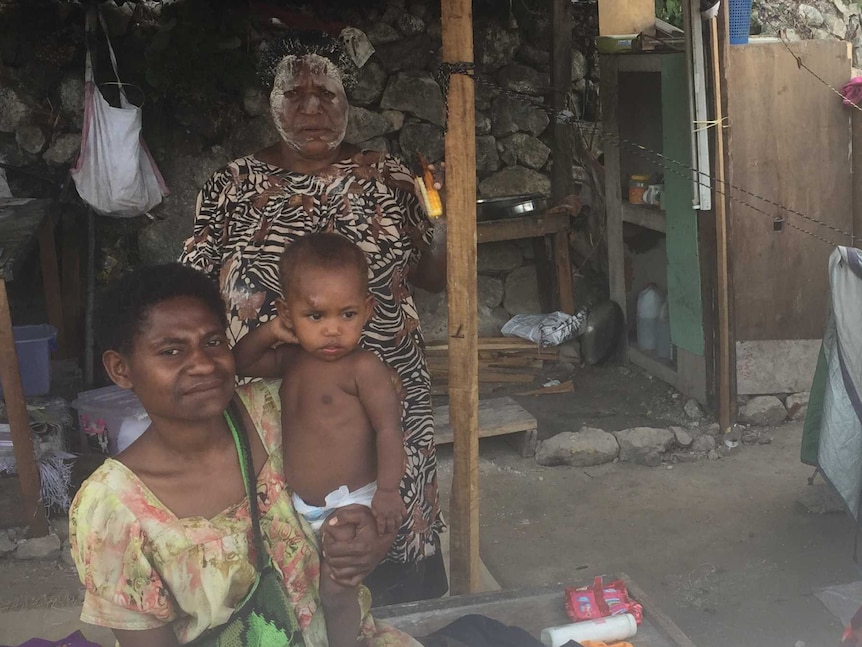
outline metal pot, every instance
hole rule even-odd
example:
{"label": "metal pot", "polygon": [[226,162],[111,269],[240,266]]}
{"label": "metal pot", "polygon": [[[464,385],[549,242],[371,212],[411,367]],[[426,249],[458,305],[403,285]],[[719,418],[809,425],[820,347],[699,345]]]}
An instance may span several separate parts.
{"label": "metal pot", "polygon": [[621,339],[624,319],[621,308],[614,302],[609,300],[599,303],[591,308],[585,324],[580,335],[580,355],[588,364],[593,365],[601,363],[610,358],[618,347]]}
{"label": "metal pot", "polygon": [[504,196],[477,200],[477,221],[481,222],[486,221],[529,216],[541,214],[545,211],[547,204],[546,198],[538,194],[522,194],[524,195]]}

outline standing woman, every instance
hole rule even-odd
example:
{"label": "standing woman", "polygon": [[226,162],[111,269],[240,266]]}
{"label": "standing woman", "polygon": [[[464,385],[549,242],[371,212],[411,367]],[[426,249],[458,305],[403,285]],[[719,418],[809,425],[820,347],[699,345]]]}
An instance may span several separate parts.
{"label": "standing woman", "polygon": [[343,142],[349,109],[344,87],[354,83],[355,68],[338,41],[321,33],[292,33],[267,46],[261,56],[261,77],[272,86],[270,110],[281,141],[271,147],[232,162],[205,183],[197,202],[193,236],[186,242],[181,261],[204,271],[218,282],[227,307],[229,337],[232,344],[258,325],[276,316],[275,301],[281,297],[278,276],[279,258],[286,245],[311,232],[331,231],[346,236],[366,253],[370,267],[369,289],[375,300],[374,313],[363,334],[361,346],[373,352],[397,371],[403,384],[405,401],[403,424],[408,465],[400,488],[408,513],[386,560],[365,581],[378,605],[441,596],[448,588],[438,538],[444,527],[439,508],[429,378],[423,340],[413,296],[413,285],[435,292],[446,288],[445,225],[431,226],[415,195],[411,172],[389,154],[362,150]]}

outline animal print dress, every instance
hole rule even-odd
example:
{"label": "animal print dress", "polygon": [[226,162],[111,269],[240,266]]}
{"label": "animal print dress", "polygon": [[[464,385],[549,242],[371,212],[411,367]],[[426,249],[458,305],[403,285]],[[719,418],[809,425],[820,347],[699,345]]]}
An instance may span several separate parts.
{"label": "animal print dress", "polygon": [[434,554],[437,537],[444,527],[439,509],[429,376],[418,316],[407,277],[410,269],[420,260],[420,244],[429,242],[433,230],[415,196],[412,175],[401,163],[387,154],[364,151],[312,175],[289,172],[249,156],[236,160],[212,176],[198,195],[193,236],[186,241],[181,261],[201,270],[218,280],[227,308],[231,343],[276,315],[275,302],[281,295],[278,274],[279,257],[287,244],[308,233],[330,231],[344,235],[365,251],[369,265],[369,289],[375,300],[375,309],[360,342],[398,372],[403,383],[405,400],[404,428],[407,468],[400,488],[408,513],[387,559],[410,563]]}

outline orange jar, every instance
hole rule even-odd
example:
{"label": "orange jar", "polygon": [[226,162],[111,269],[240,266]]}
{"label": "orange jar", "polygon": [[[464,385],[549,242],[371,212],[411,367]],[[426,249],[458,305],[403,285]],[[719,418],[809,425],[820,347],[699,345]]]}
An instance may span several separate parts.
{"label": "orange jar", "polygon": [[649,180],[649,176],[645,175],[631,175],[629,181],[629,187],[628,200],[630,204],[644,205],[644,195],[648,187]]}

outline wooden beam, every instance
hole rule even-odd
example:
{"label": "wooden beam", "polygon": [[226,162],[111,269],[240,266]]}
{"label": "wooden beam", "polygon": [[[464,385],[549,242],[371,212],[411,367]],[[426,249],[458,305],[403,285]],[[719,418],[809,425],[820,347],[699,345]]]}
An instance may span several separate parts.
{"label": "wooden beam", "polygon": [[32,441],[27,410],[20,377],[17,355],[13,336],[10,311],[5,280],[0,277],[0,381],[3,387],[3,391],[24,507],[25,519],[31,537],[40,537],[48,534],[48,527],[45,509],[41,498],[40,479]]}
{"label": "wooden beam", "polygon": [[714,201],[716,224],[716,281],[718,324],[718,354],[717,363],[718,383],[717,396],[720,430],[725,434],[729,434],[732,428],[733,402],[735,398],[731,392],[732,355],[731,348],[728,254],[728,239],[726,201],[725,165],[722,90],[723,81],[721,73],[719,50],[719,34],[717,18],[711,18],[710,23],[712,75],[713,81],[713,95],[715,107],[714,119],[719,125],[715,133],[715,161],[714,165],[717,189]]}
{"label": "wooden beam", "polygon": [[[448,268],[447,273],[449,320],[450,421],[454,432],[453,478],[450,511],[450,572],[451,594],[459,594],[478,591],[481,585],[479,550],[478,419],[477,271],[475,108],[473,79],[463,74],[452,74],[449,80],[447,125],[445,143],[448,240],[447,249]],[[472,0],[441,0],[443,61],[473,63]]]}
{"label": "wooden beam", "polygon": [[[572,83],[572,31],[571,0],[552,0],[552,27],[551,68],[551,105],[555,115],[567,109],[567,95]],[[565,196],[573,192],[572,168],[573,160],[570,127],[558,119],[552,122],[553,134],[552,200],[556,204]]]}
{"label": "wooden beam", "polygon": [[605,177],[606,233],[610,298],[620,306],[624,316],[628,318],[626,297],[625,266],[625,259],[623,237],[623,205],[620,149],[616,142],[620,135],[617,114],[619,90],[619,61],[629,57],[602,55],[600,59],[600,76],[602,80],[601,102],[604,127],[609,134],[605,146]]}

